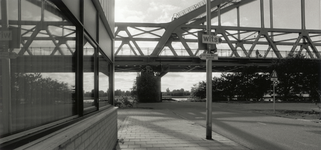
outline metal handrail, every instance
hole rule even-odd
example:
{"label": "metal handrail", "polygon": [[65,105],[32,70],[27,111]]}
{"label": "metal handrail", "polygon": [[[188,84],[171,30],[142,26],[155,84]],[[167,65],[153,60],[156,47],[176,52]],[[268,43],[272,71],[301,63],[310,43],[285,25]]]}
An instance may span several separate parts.
{"label": "metal handrail", "polygon": [[[202,6],[206,5],[206,0],[205,0],[198,2],[198,3],[191,6],[177,13],[173,14],[172,20],[179,18],[182,16],[183,16],[188,13]],[[229,6],[233,4],[242,1],[240,0],[231,0],[227,2],[222,5],[221,9]],[[199,18],[204,17],[205,15],[205,11],[204,14],[201,15],[196,18]],[[211,10],[213,11],[216,9],[214,8]],[[210,0],[212,1],[214,0]]]}
{"label": "metal handrail", "polygon": [[[224,9],[225,8],[241,1],[242,0],[231,0],[227,2],[222,4],[221,5],[220,9]],[[195,18],[194,20],[198,19],[202,18],[206,16],[206,15],[205,11],[204,13]],[[218,10],[214,7],[214,8],[211,9],[211,12],[216,11]],[[193,20],[191,20],[188,24],[192,22]]]}
{"label": "metal handrail", "polygon": [[206,0],[202,0],[204,1],[201,1],[183,10],[179,12],[174,14],[172,18],[172,20],[176,19],[194,10],[200,7],[205,5],[206,4]]}

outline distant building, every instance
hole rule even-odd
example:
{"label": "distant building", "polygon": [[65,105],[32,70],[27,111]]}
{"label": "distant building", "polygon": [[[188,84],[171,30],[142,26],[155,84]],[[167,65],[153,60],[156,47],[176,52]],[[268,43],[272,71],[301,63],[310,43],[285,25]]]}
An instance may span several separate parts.
{"label": "distant building", "polygon": [[115,0],[1,0],[0,33],[0,136],[0,149],[110,149],[114,148],[117,142],[117,110],[113,107],[114,75],[114,10]]}

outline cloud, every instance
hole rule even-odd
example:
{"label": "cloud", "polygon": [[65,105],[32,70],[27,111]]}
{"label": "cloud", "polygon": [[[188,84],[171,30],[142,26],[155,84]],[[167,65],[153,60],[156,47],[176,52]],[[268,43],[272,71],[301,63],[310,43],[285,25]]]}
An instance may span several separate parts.
{"label": "cloud", "polygon": [[129,7],[125,6],[124,7],[116,9],[115,12],[116,15],[115,20],[117,22],[143,22],[145,17],[143,14],[143,12],[139,11],[131,10],[127,8]]}
{"label": "cloud", "polygon": [[129,72],[116,72],[115,75],[115,90],[120,89],[124,91],[130,91],[133,87],[134,83],[136,79],[137,73]]}
{"label": "cloud", "polygon": [[198,0],[188,0],[190,1],[182,0],[161,0],[163,1],[157,0],[116,0],[115,7],[115,21],[118,22],[149,22],[162,23],[171,21],[173,14],[178,12],[200,1]]}
{"label": "cloud", "polygon": [[180,9],[180,7],[173,5],[167,4],[162,1],[153,1],[152,3],[151,1],[149,8],[147,10],[147,14],[153,14],[146,17],[146,19],[151,20],[153,21],[151,22],[161,23],[166,22],[170,22],[172,17],[173,13],[174,12]]}

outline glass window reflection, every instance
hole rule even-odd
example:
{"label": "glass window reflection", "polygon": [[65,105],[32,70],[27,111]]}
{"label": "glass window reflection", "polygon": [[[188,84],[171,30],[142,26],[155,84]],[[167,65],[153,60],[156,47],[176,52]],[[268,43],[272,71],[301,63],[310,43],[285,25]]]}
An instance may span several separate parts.
{"label": "glass window reflection", "polygon": [[99,105],[100,107],[105,106],[109,104],[110,104],[110,98],[109,81],[109,74],[110,76],[109,69],[109,63],[106,58],[102,55],[100,53],[99,58]]}
{"label": "glass window reflection", "polygon": [[83,48],[84,54],[84,74],[83,79],[84,93],[84,107],[86,111],[86,108],[90,108],[95,107],[94,99],[95,97],[94,93],[95,95],[94,89],[95,91],[94,81],[95,77],[94,76],[94,60],[95,48],[88,42],[87,41]]}

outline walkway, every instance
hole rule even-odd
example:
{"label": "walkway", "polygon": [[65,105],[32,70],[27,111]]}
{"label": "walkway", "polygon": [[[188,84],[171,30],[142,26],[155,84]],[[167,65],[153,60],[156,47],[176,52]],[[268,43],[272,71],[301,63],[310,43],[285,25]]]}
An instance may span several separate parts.
{"label": "walkway", "polygon": [[222,150],[243,150],[247,149],[239,144],[213,132],[212,136],[214,140],[206,140],[206,129],[203,127],[195,123],[188,120],[183,119],[171,112],[167,110],[161,109],[140,109],[137,108],[133,109],[118,109],[118,128],[119,126],[118,136],[119,142],[117,146],[117,150],[215,150],[213,149]]}

